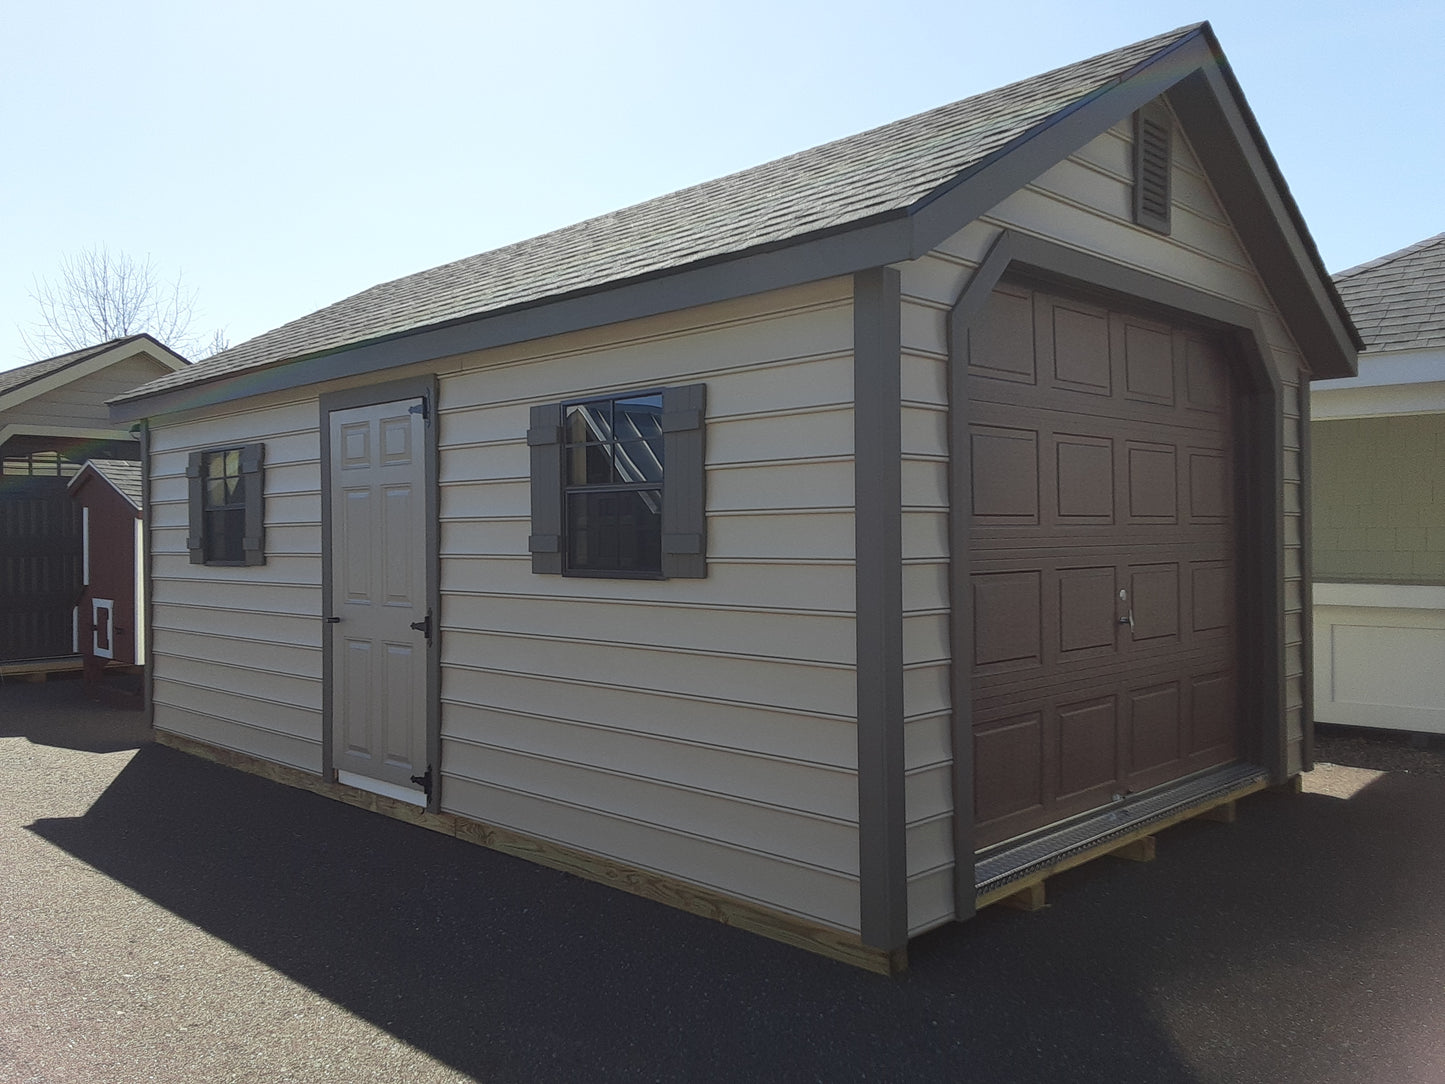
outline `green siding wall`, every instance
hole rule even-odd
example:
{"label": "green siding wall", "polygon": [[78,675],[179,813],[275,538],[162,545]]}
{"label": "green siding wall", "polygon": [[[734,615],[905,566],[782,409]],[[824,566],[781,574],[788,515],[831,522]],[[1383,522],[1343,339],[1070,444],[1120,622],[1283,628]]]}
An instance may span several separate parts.
{"label": "green siding wall", "polygon": [[1315,580],[1445,584],[1445,444],[1445,415],[1315,421],[1312,425],[1313,568]]}

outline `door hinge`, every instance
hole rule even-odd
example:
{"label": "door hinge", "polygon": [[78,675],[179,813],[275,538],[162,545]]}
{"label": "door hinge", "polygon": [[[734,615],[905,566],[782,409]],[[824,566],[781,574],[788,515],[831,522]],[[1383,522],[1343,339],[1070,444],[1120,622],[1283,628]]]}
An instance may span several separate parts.
{"label": "door hinge", "polygon": [[422,621],[410,623],[410,629],[424,633],[423,634],[429,646],[432,639],[432,614],[429,609],[425,617]]}
{"label": "door hinge", "polygon": [[415,775],[410,777],[411,781],[421,787],[429,803],[432,795],[433,781],[433,772],[432,768],[429,764],[424,773],[420,775]]}
{"label": "door hinge", "polygon": [[428,399],[424,397],[417,405],[414,405],[409,408],[409,413],[421,415],[424,421],[429,419]]}

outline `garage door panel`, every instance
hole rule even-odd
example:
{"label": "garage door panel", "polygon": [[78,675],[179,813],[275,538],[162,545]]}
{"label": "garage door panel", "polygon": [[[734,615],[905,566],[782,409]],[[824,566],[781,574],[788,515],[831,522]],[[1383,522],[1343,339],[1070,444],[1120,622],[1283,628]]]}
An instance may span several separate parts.
{"label": "garage door panel", "polygon": [[976,574],[972,577],[974,628],[974,666],[984,673],[1005,663],[1017,668],[1022,665],[1038,665],[1042,660],[1042,574],[1038,570]]}
{"label": "garage door panel", "polygon": [[1118,643],[1115,600],[1117,576],[1113,566],[1060,569],[1056,575],[1058,607],[1056,626],[1059,630],[1058,649],[1061,662],[1082,652],[1117,652]]}
{"label": "garage door panel", "polygon": [[1055,504],[1056,521],[1078,525],[1112,525],[1115,521],[1115,445],[1111,438],[1069,433],[1053,434],[1055,474],[1054,488],[1057,496]]}
{"label": "garage door panel", "polygon": [[1122,353],[1125,397],[1130,400],[1147,402],[1170,407],[1176,404],[1176,364],[1174,334],[1169,326],[1115,313],[1111,328],[1114,348]]}
{"label": "garage door panel", "polygon": [[1128,492],[1128,522],[1134,524],[1172,525],[1177,522],[1178,490],[1177,451],[1170,444],[1127,442],[1125,454]]}
{"label": "garage door panel", "polygon": [[970,431],[972,514],[981,524],[1006,525],[1036,525],[1039,521],[1039,435],[1034,429],[974,426]]}
{"label": "garage door panel", "polygon": [[1170,563],[1144,566],[1131,566],[1129,570],[1128,602],[1133,620],[1131,628],[1131,640],[1136,643],[1167,638],[1178,641],[1180,627],[1180,580],[1178,564]]}
{"label": "garage door panel", "polygon": [[1044,771],[1044,729],[1042,712],[1033,711],[1013,716],[975,730],[973,743],[977,783],[975,787],[975,816],[980,824],[999,821],[1004,818],[1043,810],[1045,802]]}
{"label": "garage door panel", "polygon": [[1188,453],[1188,479],[1189,491],[1187,505],[1191,522],[1215,523],[1232,518],[1232,490],[1229,461],[1222,451],[1202,449],[1190,449]]}
{"label": "garage door panel", "polygon": [[1001,286],[994,291],[979,320],[969,331],[970,356],[969,367],[970,376],[983,381],[993,380],[1032,385],[1036,383],[1035,354],[1033,343],[1033,292]]}
{"label": "garage door panel", "polygon": [[1077,302],[1049,298],[1035,305],[1039,353],[1045,363],[1040,367],[1055,389],[1097,396],[1111,396],[1113,389],[1109,318],[1107,310]]}
{"label": "garage door panel", "polygon": [[1131,689],[1127,695],[1131,780],[1134,784],[1140,774],[1178,760],[1183,753],[1184,700],[1179,681],[1171,681],[1164,684]]}
{"label": "garage door panel", "polygon": [[1076,798],[1086,793],[1104,790],[1111,791],[1118,776],[1118,697],[1106,696],[1062,705],[1057,712],[1056,796],[1060,801]]}
{"label": "garage door panel", "polygon": [[[1143,316],[1035,292],[1011,284],[1000,309],[969,342],[999,351],[998,360],[973,354],[965,399],[971,427],[973,510],[967,541],[975,635],[971,673],[980,845],[1039,828],[1111,801],[1115,794],[1163,783],[1237,757],[1235,574],[1236,529],[1231,380],[1225,350],[1202,333]],[[1021,360],[1026,349],[1036,351],[1031,365]],[[1031,305],[1032,330],[1023,319]]]}

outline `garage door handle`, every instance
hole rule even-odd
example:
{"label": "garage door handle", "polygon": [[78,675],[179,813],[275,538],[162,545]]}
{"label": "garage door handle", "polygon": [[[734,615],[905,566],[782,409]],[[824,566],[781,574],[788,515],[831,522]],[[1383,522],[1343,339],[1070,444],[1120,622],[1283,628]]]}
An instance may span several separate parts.
{"label": "garage door handle", "polygon": [[342,618],[335,616],[331,616],[324,618],[325,623],[330,624],[335,624],[340,622]]}
{"label": "garage door handle", "polygon": [[1118,617],[1118,625],[1127,625],[1132,628],[1135,624],[1132,609],[1131,608],[1127,616]]}

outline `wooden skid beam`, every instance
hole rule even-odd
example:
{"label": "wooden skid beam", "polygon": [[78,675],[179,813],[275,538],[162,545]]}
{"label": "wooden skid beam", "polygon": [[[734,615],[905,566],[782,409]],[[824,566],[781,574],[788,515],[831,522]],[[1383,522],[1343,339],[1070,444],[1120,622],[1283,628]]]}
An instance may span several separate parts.
{"label": "wooden skid beam", "polygon": [[1010,895],[999,900],[997,905],[1027,912],[1035,912],[1043,909],[1046,905],[1045,880],[1040,880],[1029,884]]}
{"label": "wooden skid beam", "polygon": [[857,935],[827,927],[646,870],[446,812],[432,813],[410,803],[323,779],[319,775],[157,729],[154,740],[176,750],[330,798],[587,879],[880,974],[895,975],[907,969],[906,949],[887,951],[862,944]]}
{"label": "wooden skid beam", "polygon": [[1134,840],[1107,853],[1111,857],[1123,860],[1142,863],[1155,861],[1156,855],[1156,837],[1152,835],[1147,835]]}
{"label": "wooden skid beam", "polygon": [[1231,800],[1216,806],[1201,813],[1199,819],[1218,823],[1233,824],[1237,819],[1237,801]]}

